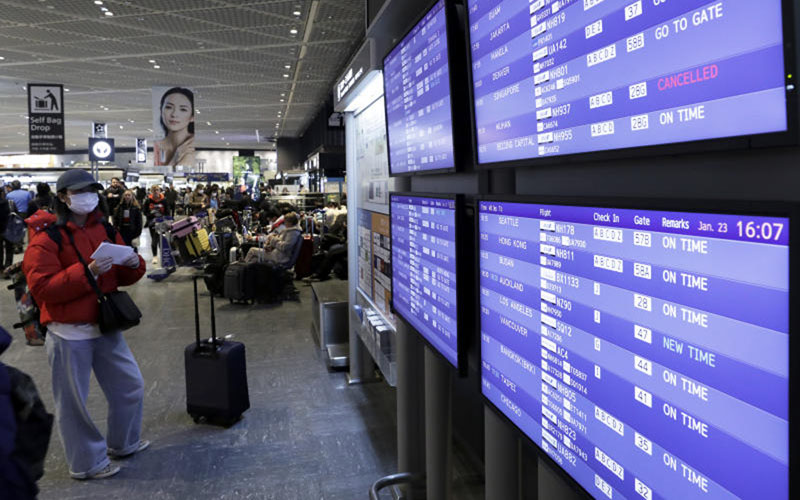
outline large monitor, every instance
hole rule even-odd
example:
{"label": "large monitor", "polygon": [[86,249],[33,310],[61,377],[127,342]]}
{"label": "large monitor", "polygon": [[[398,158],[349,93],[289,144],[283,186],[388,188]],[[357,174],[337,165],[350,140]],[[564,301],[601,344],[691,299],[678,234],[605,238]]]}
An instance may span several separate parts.
{"label": "large monitor", "polygon": [[[756,3],[740,0],[692,1],[632,0],[469,0],[470,47],[478,164],[487,165],[582,153],[737,137],[715,147],[748,147],[747,137],[768,133],[764,143],[796,143],[797,98],[793,74],[795,63],[792,0],[761,0]],[[705,142],[661,151],[690,150],[713,147]]]}
{"label": "large monitor", "polygon": [[458,270],[459,260],[459,208],[461,204],[459,196],[447,196],[392,193],[390,203],[393,272],[392,277],[392,290],[393,310],[401,316],[439,353],[453,366],[463,370],[463,349],[459,349],[459,284],[464,289]]}
{"label": "large monitor", "polygon": [[449,46],[448,38],[451,6],[444,0],[438,0],[389,53],[384,59],[384,82],[389,164],[390,175],[396,175],[453,171],[456,165],[453,136],[453,119]]}
{"label": "large monitor", "polygon": [[483,200],[479,202],[480,327],[483,395],[595,499],[637,498],[652,499],[789,498],[790,316],[790,208],[728,205],[728,210],[689,211],[701,206],[686,203],[657,206],[650,202],[621,202],[566,204]]}

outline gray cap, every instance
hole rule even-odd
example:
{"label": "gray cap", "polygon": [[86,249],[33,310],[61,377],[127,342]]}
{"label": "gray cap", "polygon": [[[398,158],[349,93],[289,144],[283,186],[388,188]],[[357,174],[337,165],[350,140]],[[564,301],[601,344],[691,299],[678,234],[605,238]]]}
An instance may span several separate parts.
{"label": "gray cap", "polygon": [[82,189],[88,186],[92,186],[98,189],[103,189],[103,187],[100,183],[96,182],[92,175],[81,169],[75,169],[64,172],[57,180],[57,191],[61,191],[65,189],[76,190]]}

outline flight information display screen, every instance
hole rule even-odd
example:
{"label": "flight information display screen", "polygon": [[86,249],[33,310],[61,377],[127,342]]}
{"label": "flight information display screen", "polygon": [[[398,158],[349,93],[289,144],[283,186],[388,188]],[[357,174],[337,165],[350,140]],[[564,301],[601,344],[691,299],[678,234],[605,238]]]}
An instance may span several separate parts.
{"label": "flight information display screen", "polygon": [[449,68],[446,12],[444,0],[439,0],[384,59],[384,82],[390,174],[398,174],[455,168],[454,158],[451,105],[450,72]]}
{"label": "flight information display screen", "polygon": [[789,218],[480,201],[479,210],[482,394],[595,498],[756,499],[789,499]]}
{"label": "flight information display screen", "polygon": [[456,199],[429,198],[391,195],[391,219],[393,272],[392,279],[394,309],[452,364],[458,368],[458,333],[456,253]]}
{"label": "flight information display screen", "polygon": [[784,64],[783,29],[781,0],[544,0],[468,0],[478,162],[491,163],[606,150],[785,131],[788,127]]}

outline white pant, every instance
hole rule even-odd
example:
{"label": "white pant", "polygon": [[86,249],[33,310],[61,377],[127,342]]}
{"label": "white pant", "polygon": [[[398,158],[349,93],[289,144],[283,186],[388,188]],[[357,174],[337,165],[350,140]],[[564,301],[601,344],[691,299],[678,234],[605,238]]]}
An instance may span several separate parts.
{"label": "white pant", "polygon": [[[56,406],[56,421],[71,475],[76,478],[83,478],[101,470],[109,464],[108,451],[123,455],[136,451],[140,438],[143,404],[144,384],[138,365],[120,331],[89,340],[65,340],[53,334],[47,335],[46,346],[51,367],[53,392]],[[98,430],[86,408],[90,377],[93,370],[109,404],[107,423],[108,429],[107,440]]]}

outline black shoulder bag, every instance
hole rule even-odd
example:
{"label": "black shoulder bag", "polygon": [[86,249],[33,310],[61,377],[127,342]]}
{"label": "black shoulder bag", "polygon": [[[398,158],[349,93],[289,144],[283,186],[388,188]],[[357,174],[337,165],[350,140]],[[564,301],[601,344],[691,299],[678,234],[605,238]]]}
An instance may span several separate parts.
{"label": "black shoulder bag", "polygon": [[97,295],[99,307],[98,324],[102,333],[107,334],[126,330],[138,325],[142,316],[141,312],[127,292],[117,290],[107,294],[103,294],[76,245],[71,230],[64,228],[79,260],[83,266],[87,279]]}

